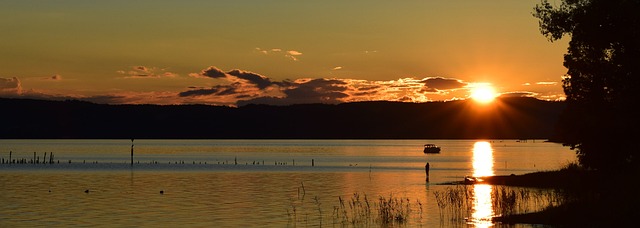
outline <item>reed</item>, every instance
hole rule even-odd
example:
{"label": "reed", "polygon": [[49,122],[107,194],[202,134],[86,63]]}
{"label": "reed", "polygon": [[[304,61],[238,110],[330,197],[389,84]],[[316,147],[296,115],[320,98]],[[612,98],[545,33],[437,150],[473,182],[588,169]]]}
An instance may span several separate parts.
{"label": "reed", "polygon": [[368,199],[367,196],[361,197],[359,193],[354,193],[349,200],[345,200],[340,196],[338,197],[339,203],[338,207],[334,207],[334,215],[340,223],[344,225],[349,224],[355,225],[358,224],[367,224],[370,222],[371,214],[371,204]]}
{"label": "reed", "polygon": [[320,227],[322,227],[323,214],[322,212],[321,203],[319,201],[318,197],[316,196],[312,199],[314,199],[314,203],[316,206],[318,211],[319,217],[318,217],[319,219]]}
{"label": "reed", "polygon": [[[567,202],[568,198],[566,194],[562,191],[554,189],[541,189],[525,188],[502,186],[493,186],[490,195],[492,204],[493,216],[504,216],[539,211],[544,209],[561,205]],[[456,185],[456,186],[433,192],[439,209],[441,221],[448,219],[452,221],[469,220],[473,211],[473,205],[475,198],[473,190],[473,185]]]}
{"label": "reed", "polygon": [[508,215],[513,215],[516,211],[516,206],[522,201],[527,201],[527,199],[519,196],[524,196],[523,194],[519,194],[515,190],[508,188],[504,186],[494,187],[494,188],[491,194],[492,196],[492,205],[494,210],[497,214]]}
{"label": "reed", "polygon": [[444,190],[440,191],[434,191],[434,195],[439,209],[441,219],[444,220],[446,215],[451,215],[450,220],[462,220],[470,216],[472,210],[473,204],[473,193],[471,188],[467,185],[456,185],[453,187],[448,187]]}
{"label": "reed", "polygon": [[387,224],[398,223],[402,224],[407,222],[411,211],[410,200],[407,198],[395,198],[391,196],[387,199],[381,196],[378,202],[378,218],[381,224]]}

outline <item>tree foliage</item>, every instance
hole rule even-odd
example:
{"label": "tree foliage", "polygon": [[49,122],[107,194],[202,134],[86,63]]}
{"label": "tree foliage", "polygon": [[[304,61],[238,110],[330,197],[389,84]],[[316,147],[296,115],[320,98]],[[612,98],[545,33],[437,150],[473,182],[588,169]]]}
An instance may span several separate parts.
{"label": "tree foliage", "polygon": [[567,109],[562,117],[560,125],[560,135],[565,143],[576,149],[580,163],[590,168],[605,170],[625,170],[639,166],[640,145],[635,142],[640,136],[639,114],[640,82],[640,0],[562,0],[560,5],[544,0],[534,8],[534,16],[539,19],[540,32],[552,42],[570,36],[568,51],[564,57],[564,65],[568,70],[563,80],[563,87],[567,100]]}

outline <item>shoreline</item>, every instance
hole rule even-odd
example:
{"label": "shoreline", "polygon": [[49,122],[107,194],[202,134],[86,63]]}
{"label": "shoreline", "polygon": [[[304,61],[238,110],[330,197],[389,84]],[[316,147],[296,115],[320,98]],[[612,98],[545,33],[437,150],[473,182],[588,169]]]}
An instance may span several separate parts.
{"label": "shoreline", "polygon": [[628,174],[608,175],[594,171],[579,170],[573,167],[552,171],[543,171],[518,175],[506,175],[478,177],[476,182],[470,181],[457,181],[442,184],[485,184],[501,186],[537,188],[562,190],[572,200],[562,205],[548,208],[535,212],[494,217],[492,221],[496,223],[509,224],[531,224],[570,227],[595,226],[612,227],[629,224],[640,215],[636,205],[640,205],[634,185],[633,176]]}

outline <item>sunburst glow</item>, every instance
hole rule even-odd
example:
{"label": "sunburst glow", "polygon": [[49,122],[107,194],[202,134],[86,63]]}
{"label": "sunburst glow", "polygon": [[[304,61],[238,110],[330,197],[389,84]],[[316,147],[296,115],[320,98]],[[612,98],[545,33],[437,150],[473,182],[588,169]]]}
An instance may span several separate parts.
{"label": "sunburst glow", "polygon": [[494,100],[497,95],[495,90],[493,87],[488,84],[478,84],[471,89],[471,93],[470,97],[476,101],[482,103],[488,103]]}

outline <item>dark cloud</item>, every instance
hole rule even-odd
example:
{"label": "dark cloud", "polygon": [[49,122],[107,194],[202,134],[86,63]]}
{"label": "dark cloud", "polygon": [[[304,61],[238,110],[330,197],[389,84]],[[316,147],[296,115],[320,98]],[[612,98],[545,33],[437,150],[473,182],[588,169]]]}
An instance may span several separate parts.
{"label": "dark cloud", "polygon": [[217,94],[216,95],[224,96],[225,95],[232,95],[237,93],[235,88],[233,87],[226,87],[226,88],[219,90]]}
{"label": "dark cloud", "polygon": [[357,92],[352,95],[356,96],[372,96],[378,94],[378,91],[366,91],[364,92]]}
{"label": "dark cloud", "polygon": [[268,77],[255,73],[247,71],[236,69],[226,72],[225,72],[214,66],[210,66],[210,67],[202,71],[198,74],[191,74],[192,76],[197,77],[222,78],[229,81],[236,82],[240,81],[248,83],[254,85],[260,89],[264,89],[272,85],[284,85],[279,82],[272,82]]}
{"label": "dark cloud", "polygon": [[219,90],[215,88],[212,88],[208,89],[197,89],[180,92],[179,95],[180,97],[199,96],[212,95],[216,94]]}
{"label": "dark cloud", "polygon": [[244,80],[257,86],[258,88],[263,89],[274,84],[270,79],[264,76],[251,72],[239,70],[236,70],[238,69],[227,72],[228,75],[231,75],[243,80]]}
{"label": "dark cloud", "polygon": [[238,95],[234,98],[238,99],[242,99],[249,98],[253,97],[251,95],[241,94],[242,95]]}
{"label": "dark cloud", "polygon": [[212,78],[222,78],[226,77],[226,74],[221,70],[216,67],[212,66],[210,66],[210,67],[204,70],[200,73],[200,75]]}
{"label": "dark cloud", "polygon": [[236,89],[231,85],[218,85],[211,88],[195,89],[182,92],[181,91],[178,95],[181,97],[204,96],[211,95],[223,96],[224,95],[231,95],[236,93]]}
{"label": "dark cloud", "polygon": [[[205,96],[220,97],[234,95],[238,105],[257,104],[283,105],[309,103],[341,103],[343,98],[350,97],[345,92],[347,89],[347,83],[341,80],[333,79],[320,79],[304,80],[297,82],[286,80],[279,82],[274,82],[264,76],[251,72],[239,70],[233,70],[228,72],[224,73],[229,80],[235,82],[228,85],[219,85],[209,88],[188,87],[191,90],[181,92],[177,95],[180,97],[194,97]],[[284,96],[282,97],[268,96],[265,89],[274,85]],[[213,66],[202,72],[212,72],[219,75],[220,71]],[[247,84],[251,86],[247,90]]]}
{"label": "dark cloud", "polygon": [[334,104],[343,102],[342,99],[350,96],[344,92],[347,90],[345,81],[331,79],[315,79],[295,84],[290,84],[291,87],[282,91],[286,96],[281,98],[277,97],[260,97],[245,101],[241,100],[237,102],[237,106],[243,106],[249,104],[287,105],[296,104],[325,103]]}
{"label": "dark cloud", "polygon": [[376,90],[380,88],[380,86],[362,86],[364,87],[360,87],[356,88],[356,90],[361,91],[365,91]]}
{"label": "dark cloud", "polygon": [[314,79],[304,83],[299,84],[294,88],[285,90],[284,93],[290,98],[306,100],[308,99],[333,100],[344,97],[349,96],[343,93],[347,88],[345,87],[346,83],[340,80],[326,79],[321,78],[319,79]]}
{"label": "dark cloud", "polygon": [[430,91],[430,89],[441,90],[445,90],[462,88],[467,85],[466,84],[456,79],[450,79],[439,77],[435,77],[433,78],[429,78],[425,79],[422,81],[426,87],[430,88],[429,89],[425,89],[426,91]]}

